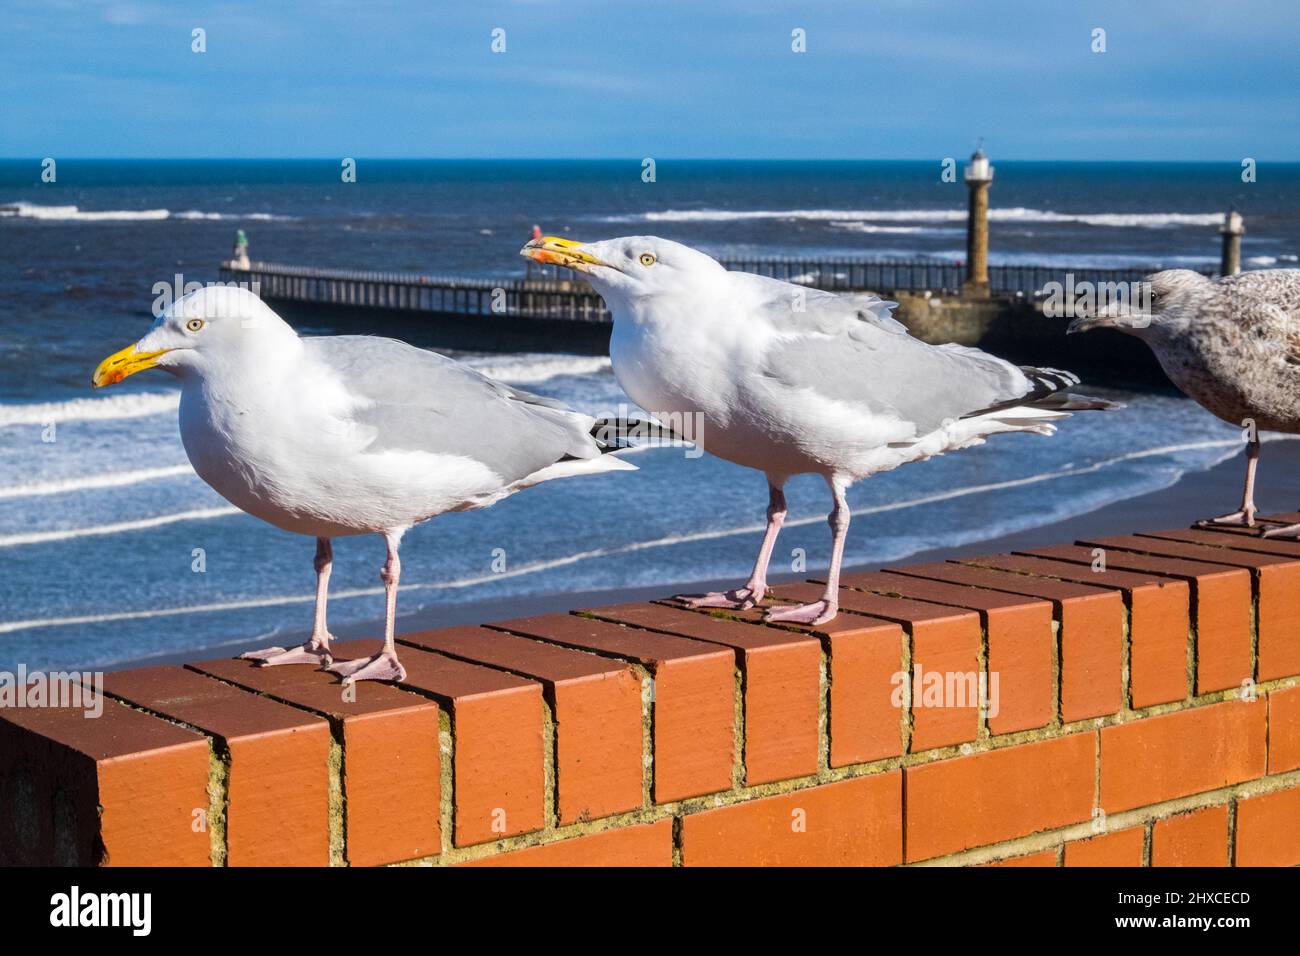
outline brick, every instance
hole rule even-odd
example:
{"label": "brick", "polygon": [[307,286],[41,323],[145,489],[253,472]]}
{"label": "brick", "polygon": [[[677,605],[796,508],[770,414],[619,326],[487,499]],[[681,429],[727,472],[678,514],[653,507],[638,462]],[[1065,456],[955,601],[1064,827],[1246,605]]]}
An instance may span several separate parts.
{"label": "brick", "polygon": [[1069,843],[1065,846],[1064,863],[1065,867],[1139,867],[1143,865],[1145,831],[1140,826]]}
{"label": "brick", "polygon": [[329,718],[343,749],[342,781],[346,810],[346,856],[351,865],[379,865],[437,854],[441,849],[440,808],[439,707],[433,702],[373,680],[352,685],[355,694],[348,693],[335,675],[301,666],[262,667],[245,660],[223,659],[187,664],[188,668]]}
{"label": "brick", "polygon": [[1048,601],[921,578],[914,578],[892,572],[845,575],[842,580],[845,586],[975,610],[980,614],[988,647],[989,729],[994,735],[1047,726],[1054,714],[1053,661],[1053,607]]}
{"label": "brick", "polygon": [[830,767],[837,768],[900,755],[903,751],[903,713],[891,703],[897,676],[902,675],[904,633],[901,625],[846,613],[814,629],[830,646],[830,675],[828,729],[830,740]]}
{"label": "brick", "polygon": [[[541,684],[488,667],[476,665],[416,648],[402,650],[402,660],[408,674],[401,687],[434,698],[449,715],[454,746],[453,845],[466,846],[537,830],[545,825],[544,708]],[[352,657],[363,655],[371,645],[363,641],[334,642],[337,656]]]}
{"label": "brick", "polygon": [[666,867],[672,866],[672,819],[665,819],[653,823],[610,830],[492,856],[461,865],[480,867]]}
{"label": "brick", "polygon": [[461,659],[500,668],[541,681],[555,716],[555,759],[559,823],[565,825],[633,809],[643,804],[642,783],[643,755],[641,687],[636,674],[628,664],[568,648],[562,648],[484,628],[460,627],[402,635],[400,641]]}
{"label": "brick", "polygon": [[1268,773],[1273,774],[1300,769],[1300,687],[1277,688],[1269,693],[1269,734]]}
{"label": "brick", "polygon": [[1114,591],[1071,583],[945,562],[889,569],[902,574],[1050,600],[1060,629],[1059,639],[1061,666],[1060,706],[1062,720],[1069,722],[1117,713],[1122,707],[1122,652],[1124,607],[1122,596]]}
{"label": "brick", "polygon": [[660,604],[636,603],[593,608],[583,612],[614,623],[705,641],[728,649],[743,674],[744,781],[751,785],[815,774],[820,746],[819,723],[821,688],[821,643],[814,636]]}
{"label": "brick", "polygon": [[943,760],[905,769],[907,862],[918,861],[1017,838],[1090,819],[1092,814],[1095,768],[1095,734],[1079,733],[1053,739]]}
{"label": "brick", "polygon": [[[902,669],[905,636],[902,625],[861,615],[845,614],[817,626],[778,622],[769,626],[773,629],[794,632],[817,638],[829,648],[828,733],[830,737],[830,766],[839,767],[903,754],[903,714],[891,699]],[[735,615],[754,624],[762,624],[762,611],[754,610]]]}
{"label": "brick", "polygon": [[729,649],[681,637],[627,627],[569,614],[555,614],[494,623],[492,628],[627,659],[645,667],[654,683],[650,703],[653,721],[654,801],[662,803],[730,789],[735,758],[735,698],[734,655]]}
{"label": "brick", "polygon": [[1216,789],[1261,776],[1265,769],[1266,703],[1262,699],[1252,703],[1235,700],[1101,728],[1101,806],[1107,813],[1117,812]]}
{"label": "brick", "polygon": [[[1125,571],[1146,572],[1187,581],[1192,590],[1192,612],[1196,644],[1196,693],[1200,694],[1239,686],[1252,675],[1252,585],[1250,569],[1205,561],[1103,548],[1107,567]],[[1022,552],[1026,554],[1092,565],[1094,548],[1077,545],[1062,545]]]}
{"label": "brick", "polygon": [[[981,631],[979,617],[975,612],[926,602],[895,598],[842,587],[839,596],[841,610],[866,615],[875,619],[893,621],[903,626],[911,638],[912,673],[907,678],[913,683],[911,752],[916,752],[976,740],[979,725],[978,684]],[[822,585],[798,584],[772,588],[777,597],[802,603],[818,599]],[[943,679],[942,690],[937,703],[931,700],[927,675]]]}
{"label": "brick", "polygon": [[1228,808],[1226,804],[1163,818],[1155,822],[1152,833],[1151,867],[1228,867]]}
{"label": "brick", "polygon": [[1235,866],[1300,866],[1300,828],[1295,824],[1300,818],[1300,788],[1292,788],[1237,801]]}
{"label": "brick", "polygon": [[1255,552],[1300,559],[1300,549],[1294,541],[1261,537],[1258,531],[1232,528],[1175,528],[1162,531],[1139,532],[1142,536],[1159,537],[1201,543],[1214,547]]}
{"label": "brick", "polygon": [[980,865],[984,867],[1057,867],[1057,853],[1056,849],[1052,849],[991,862]]}
{"label": "brick", "polygon": [[1292,636],[1300,631],[1300,560],[1288,555],[1287,550],[1268,540],[1237,538],[1191,529],[1144,533],[1135,537],[1140,543],[1134,549],[1202,559],[1253,569],[1256,588],[1258,651],[1257,679],[1262,681],[1300,674],[1300,644]]}
{"label": "brick", "polygon": [[1130,692],[1132,707],[1139,708],[1186,699],[1188,695],[1187,665],[1190,634],[1190,588],[1186,582],[1143,572],[1126,571],[1110,566],[1103,572],[1066,562],[1021,555],[996,555],[969,559],[970,564],[1117,590],[1124,596],[1129,612]]}
{"label": "brick", "polygon": [[194,831],[194,810],[208,811],[209,742],[201,735],[107,699],[99,717],[89,718],[84,709],[69,707],[15,708],[0,709],[0,865],[210,866],[210,834]]}
{"label": "brick", "polygon": [[901,771],[856,778],[684,816],[681,826],[682,865],[687,866],[882,866],[899,864],[902,856],[902,814]]}
{"label": "brick", "polygon": [[327,866],[330,861],[329,807],[329,759],[331,736],[327,720],[176,666],[162,666],[105,674],[105,692],[136,706],[191,726],[215,738],[228,755],[225,833],[228,866]]}

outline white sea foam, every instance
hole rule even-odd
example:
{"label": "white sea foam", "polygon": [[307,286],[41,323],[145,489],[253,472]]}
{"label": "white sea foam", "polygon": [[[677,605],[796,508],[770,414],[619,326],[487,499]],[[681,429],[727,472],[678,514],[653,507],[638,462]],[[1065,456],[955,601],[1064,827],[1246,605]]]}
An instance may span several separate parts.
{"label": "white sea foam", "polygon": [[[725,222],[762,219],[824,221],[840,224],[851,222],[962,222],[968,217],[965,209],[854,210],[848,209],[731,210],[715,209],[674,210],[670,209],[631,215],[603,217],[605,222]],[[1166,212],[1144,213],[1069,213],[1021,207],[992,208],[989,213],[990,221],[1037,223],[1083,223],[1096,226],[1156,228],[1221,225],[1223,212],[1189,213]]]}
{"label": "white sea foam", "polygon": [[553,355],[525,353],[513,357],[493,356],[468,358],[463,361],[485,375],[511,384],[535,384],[566,375],[578,376],[599,373],[612,367],[610,360],[607,356]]}
{"label": "white sea foam", "polygon": [[829,221],[830,226],[852,232],[863,234],[897,234],[930,235],[938,236],[945,235],[955,235],[963,233],[964,229],[949,227],[906,226],[880,225],[868,222],[854,221]]}
{"label": "white sea foam", "polygon": [[239,508],[225,506],[159,515],[136,520],[68,529],[60,529],[0,535],[0,548],[50,543],[88,537],[108,535],[137,531],[182,522],[216,519],[242,513]]}
{"label": "white sea foam", "polygon": [[193,210],[174,212],[165,208],[138,210],[83,210],[75,205],[45,205],[26,202],[0,203],[0,218],[12,218],[62,222],[124,222],[157,221],[170,219],[195,220],[228,220],[287,221],[297,218],[261,212],[247,213],[222,213]]}
{"label": "white sea foam", "polygon": [[81,476],[0,487],[0,499],[41,496],[128,486],[148,481],[160,480],[175,477],[194,475],[193,468],[188,464],[160,468],[142,469]]}
{"label": "white sea foam", "polygon": [[73,399],[61,402],[14,404],[0,404],[0,427],[15,425],[44,425],[52,423],[133,418],[173,412],[178,408],[180,391],[125,394],[101,398]]}

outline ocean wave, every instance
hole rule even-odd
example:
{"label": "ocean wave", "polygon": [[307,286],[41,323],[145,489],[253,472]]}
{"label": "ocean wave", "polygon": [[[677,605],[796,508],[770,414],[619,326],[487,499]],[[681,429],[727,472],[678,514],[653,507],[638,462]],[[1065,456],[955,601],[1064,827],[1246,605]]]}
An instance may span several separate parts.
{"label": "ocean wave", "polygon": [[75,421],[105,420],[142,417],[175,411],[179,405],[180,393],[176,392],[127,394],[103,398],[74,399],[62,402],[15,404],[0,404],[0,427],[19,425],[42,425]]}
{"label": "ocean wave", "polygon": [[[1134,450],[1078,466],[1070,465],[1031,475],[951,489],[903,500],[852,509],[853,518],[890,512],[1100,472],[1115,465],[1190,451],[1218,451],[1208,462],[1172,470],[1163,483],[1169,485],[1194,467],[1211,468],[1237,453],[1242,445],[1239,437],[1178,443]],[[402,583],[401,592],[458,590],[530,575],[597,559],[730,537],[761,534],[766,528],[759,522],[745,525],[667,535],[653,539],[581,551],[559,557],[522,564],[503,572],[490,572],[446,581]],[[226,600],[200,605],[109,612],[52,618],[0,621],[0,634],[28,630],[311,603],[315,599],[312,593]],[[1145,492],[1145,488],[1096,500],[1077,510],[1061,509],[1030,526],[1055,521]],[[1022,521],[1002,527],[981,529],[948,544],[987,540],[1026,526]],[[331,601],[382,595],[381,586],[332,591]],[[825,523],[825,516],[815,515],[785,521],[786,528]],[[915,546],[876,560],[896,560],[925,549],[928,544],[916,540]],[[1294,440],[1293,436],[1267,435],[1265,441]]]}
{"label": "ocean wave", "polygon": [[903,226],[879,225],[867,222],[853,221],[829,221],[830,227],[863,234],[903,234],[926,235],[958,235],[963,233],[964,229],[947,227]]}
{"label": "ocean wave", "polygon": [[[1170,255],[1156,256],[1141,254],[1071,252],[1054,253],[1032,252],[990,252],[989,263],[993,266],[1016,266],[1060,269],[1064,273],[1073,269],[1126,269],[1159,271],[1159,269],[1182,268],[1196,269],[1218,265],[1219,257],[1212,255]],[[920,255],[927,259],[956,265],[964,262],[965,252],[959,248],[919,253],[915,251],[890,252],[890,256],[910,258]]]}
{"label": "ocean wave", "polygon": [[232,505],[160,515],[137,520],[78,528],[16,533],[0,536],[0,548],[50,543],[87,537],[101,536],[148,529],[181,522],[217,519],[243,513]]}
{"label": "ocean wave", "polygon": [[190,220],[213,220],[290,221],[298,218],[261,212],[247,213],[222,213],[193,210],[174,212],[165,208],[138,210],[83,210],[75,205],[44,205],[26,202],[0,203],[0,218],[11,218],[61,222],[125,222],[158,221],[171,219]]}
{"label": "ocean wave", "polygon": [[[762,219],[824,221],[840,224],[850,222],[961,222],[966,220],[968,211],[961,209],[854,210],[848,209],[731,210],[713,209],[677,210],[669,209],[638,214],[602,217],[604,222],[727,222]],[[1069,213],[1021,207],[991,208],[988,218],[995,222],[1055,223],[1082,223],[1095,226],[1114,227],[1166,228],[1180,226],[1209,226],[1222,224],[1223,212],[1191,213],[1164,212],[1144,213]]]}
{"label": "ocean wave", "polygon": [[169,478],[194,475],[193,468],[187,464],[167,467],[114,472],[6,486],[0,486],[0,499],[41,496],[128,486],[144,482]]}
{"label": "ocean wave", "polygon": [[525,353],[512,357],[493,356],[465,358],[463,362],[485,375],[512,384],[536,384],[561,376],[583,376],[605,371],[611,367],[610,359],[604,356],[560,355],[556,356],[530,353]]}
{"label": "ocean wave", "polygon": [[[1246,265],[1258,268],[1280,267],[1289,268],[1300,261],[1300,256],[1292,254],[1281,254],[1276,256],[1260,255],[1248,257],[1245,261]],[[1279,265],[1284,263],[1290,265]]]}

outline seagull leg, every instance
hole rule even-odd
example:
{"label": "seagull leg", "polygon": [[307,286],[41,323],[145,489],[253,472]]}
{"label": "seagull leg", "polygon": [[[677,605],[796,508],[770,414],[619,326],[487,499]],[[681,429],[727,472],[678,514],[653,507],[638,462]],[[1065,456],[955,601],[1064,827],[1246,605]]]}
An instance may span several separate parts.
{"label": "seagull leg", "polygon": [[240,654],[241,659],[257,660],[261,666],[272,666],[286,664],[315,664],[319,667],[328,666],[332,661],[329,644],[331,638],[326,625],[326,618],[328,587],[332,565],[332,545],[328,538],[317,538],[317,546],[314,564],[317,577],[317,584],[314,625],[312,633],[308,641],[298,647],[287,650],[276,647]]}
{"label": "seagull leg", "polygon": [[834,505],[828,520],[833,534],[832,553],[826,588],[822,600],[813,603],[791,607],[771,608],[765,614],[765,621],[816,625],[823,624],[835,618],[838,612],[838,591],[843,551],[849,525],[851,513],[845,496],[846,486],[837,480],[829,480],[834,500]]}
{"label": "seagull leg", "polygon": [[724,592],[712,592],[701,595],[680,595],[676,597],[692,608],[713,607],[743,610],[754,607],[764,599],[767,587],[766,578],[771,557],[778,534],[786,516],[787,508],[782,486],[769,479],[769,503],[767,511],[767,525],[754,568],[748,581],[743,587]]}
{"label": "seagull leg", "polygon": [[334,663],[324,669],[343,677],[343,684],[349,684],[363,680],[386,680],[399,682],[405,679],[406,671],[397,658],[395,643],[395,622],[396,600],[400,574],[399,544],[403,531],[384,533],[387,549],[387,559],[379,575],[385,586],[386,608],[384,645],[381,650],[370,658],[362,658]]}
{"label": "seagull leg", "polygon": [[[1223,526],[1255,527],[1255,517],[1257,510],[1253,500],[1253,490],[1256,469],[1260,452],[1260,440],[1256,437],[1247,444],[1247,468],[1241,509],[1235,512],[1214,518],[1197,521],[1198,527]],[[1278,529],[1271,534],[1275,534],[1289,529]],[[1266,537],[1271,532],[1265,532]]]}

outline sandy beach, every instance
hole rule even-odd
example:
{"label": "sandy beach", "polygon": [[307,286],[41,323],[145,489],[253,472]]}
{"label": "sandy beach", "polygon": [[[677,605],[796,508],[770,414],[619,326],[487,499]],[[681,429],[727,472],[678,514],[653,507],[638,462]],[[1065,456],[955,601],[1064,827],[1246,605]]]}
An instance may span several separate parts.
{"label": "sandy beach", "polygon": [[[1239,503],[1244,467],[1241,454],[1207,470],[1188,474],[1168,489],[1107,504],[1099,509],[1023,531],[951,548],[922,551],[901,561],[857,566],[846,570],[863,571],[891,565],[912,564],[1071,542],[1082,536],[1110,535],[1187,526],[1200,518],[1233,510]],[[734,587],[740,582],[729,580],[699,580],[648,588],[575,591],[502,600],[447,604],[402,615],[399,604],[398,634],[441,627],[476,624],[622,602],[653,600],[679,593],[690,593]],[[1266,443],[1261,462],[1255,498],[1263,514],[1291,510],[1300,506],[1300,442],[1285,440]],[[161,655],[114,665],[113,670],[234,655],[252,647],[246,639],[198,652]],[[382,632],[382,618],[331,628],[337,638],[371,638]],[[804,574],[772,574],[772,584],[806,579],[822,569],[814,565]],[[870,516],[856,521],[850,535],[870,534]],[[285,635],[287,644],[307,637],[306,627],[300,634]]]}

